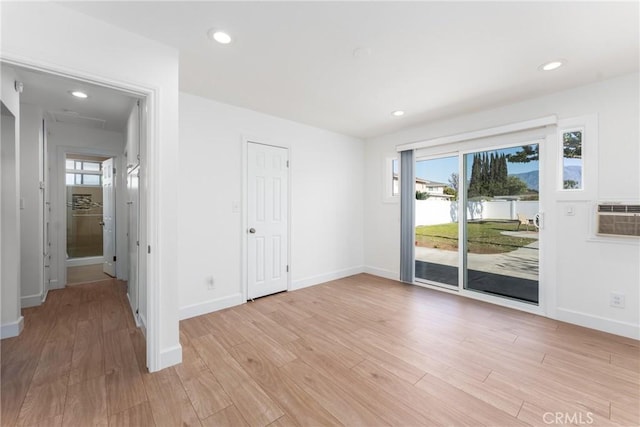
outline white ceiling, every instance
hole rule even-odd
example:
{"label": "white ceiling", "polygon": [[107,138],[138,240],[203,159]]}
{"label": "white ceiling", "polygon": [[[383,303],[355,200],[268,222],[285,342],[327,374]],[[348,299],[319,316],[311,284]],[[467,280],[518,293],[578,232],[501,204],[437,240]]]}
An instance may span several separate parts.
{"label": "white ceiling", "polygon": [[[391,132],[410,125],[505,104],[639,70],[639,2],[607,2],[192,2],[64,2],[68,7],[180,49],[180,90],[357,137],[368,137]],[[235,38],[231,45],[223,46],[206,39],[207,31],[213,27],[225,30]],[[540,64],[558,58],[567,59],[567,65],[553,72],[538,71]],[[368,48],[372,54],[354,57],[356,48]],[[397,119],[389,114],[396,109],[406,110],[406,116]]]}
{"label": "white ceiling", "polygon": [[[47,114],[49,120],[82,126],[122,132],[126,129],[126,123],[135,99],[134,98],[116,90],[82,82],[64,77],[29,70],[18,67],[13,67],[16,71],[18,79],[24,86],[20,99],[21,103],[36,105],[42,108]],[[79,99],[69,93],[75,90],[82,90],[90,96],[85,99]]]}

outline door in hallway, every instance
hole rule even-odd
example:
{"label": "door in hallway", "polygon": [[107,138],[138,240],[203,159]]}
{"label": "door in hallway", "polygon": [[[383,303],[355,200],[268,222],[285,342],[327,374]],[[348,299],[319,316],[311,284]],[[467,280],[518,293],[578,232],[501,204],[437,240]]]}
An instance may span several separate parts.
{"label": "door in hallway", "polygon": [[103,218],[102,222],[103,232],[103,272],[115,278],[116,274],[115,267],[116,263],[115,226],[115,209],[114,166],[113,159],[108,159],[102,163],[103,210]]}

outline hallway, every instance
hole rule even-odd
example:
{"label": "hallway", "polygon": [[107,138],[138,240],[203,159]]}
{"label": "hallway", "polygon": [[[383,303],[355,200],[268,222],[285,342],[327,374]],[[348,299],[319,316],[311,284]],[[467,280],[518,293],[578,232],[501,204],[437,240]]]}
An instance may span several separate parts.
{"label": "hallway", "polygon": [[19,337],[2,340],[2,379],[1,384],[2,426],[39,424],[51,426],[64,425],[85,425],[110,421],[109,416],[123,411],[147,399],[142,380],[142,373],[146,372],[145,363],[145,340],[140,330],[136,328],[127,300],[125,282],[110,279],[48,292],[48,299],[42,306],[24,309],[25,329]]}

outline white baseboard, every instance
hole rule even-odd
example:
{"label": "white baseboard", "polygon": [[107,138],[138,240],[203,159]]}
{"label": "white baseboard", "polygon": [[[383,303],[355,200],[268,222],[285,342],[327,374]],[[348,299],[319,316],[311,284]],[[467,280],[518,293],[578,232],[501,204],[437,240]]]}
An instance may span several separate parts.
{"label": "white baseboard", "polygon": [[57,279],[55,280],[51,280],[49,283],[49,290],[62,289],[66,286],[64,285],[59,285],[59,283]]}
{"label": "white baseboard", "polygon": [[146,319],[144,315],[140,313],[138,316],[139,318],[140,324],[139,326],[144,336],[146,337],[147,333],[147,324]]}
{"label": "white baseboard", "polygon": [[24,317],[20,316],[18,320],[4,324],[0,325],[0,339],[15,337],[19,335],[22,331],[24,327]]}
{"label": "white baseboard", "polygon": [[202,302],[186,306],[180,308],[179,319],[183,320],[201,315],[206,314],[226,308],[232,307],[243,303],[241,292],[232,295]]}
{"label": "white baseboard", "polygon": [[397,272],[392,271],[369,266],[365,266],[364,271],[366,273],[385,278],[392,280],[400,281],[399,280],[399,273]]}
{"label": "white baseboard", "polygon": [[41,305],[44,301],[43,295],[41,294],[35,294],[37,295],[33,295],[23,296],[21,298],[21,308],[26,308],[33,307]]}
{"label": "white baseboard", "polygon": [[100,257],[90,257],[78,258],[66,259],[66,267],[72,267],[92,265],[103,264],[104,259],[101,255]]}
{"label": "white baseboard", "polygon": [[161,351],[160,356],[159,370],[160,370],[182,363],[182,349],[181,345],[177,345]]}
{"label": "white baseboard", "polygon": [[364,267],[359,265],[358,267],[354,267],[336,271],[299,280],[292,281],[290,289],[292,291],[327,282],[362,273],[364,272]]}
{"label": "white baseboard", "polygon": [[562,321],[597,330],[638,340],[640,340],[640,325],[627,322],[623,322],[607,318],[592,315],[568,309],[558,307],[556,310],[556,319]]}
{"label": "white baseboard", "polygon": [[136,327],[140,327],[140,320],[139,316],[135,311],[132,303],[130,297],[129,293],[127,291],[126,295],[129,307],[131,309],[132,313],[132,315],[136,324]]}

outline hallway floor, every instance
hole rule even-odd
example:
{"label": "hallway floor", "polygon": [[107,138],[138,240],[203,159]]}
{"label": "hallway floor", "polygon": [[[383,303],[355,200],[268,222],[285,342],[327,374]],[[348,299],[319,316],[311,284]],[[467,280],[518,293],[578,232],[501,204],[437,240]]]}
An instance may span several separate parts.
{"label": "hallway floor", "polygon": [[104,280],[112,279],[113,278],[103,272],[103,264],[95,264],[91,265],[70,267],[67,268],[67,286],[82,284]]}
{"label": "hallway floor", "polygon": [[23,309],[25,328],[19,337],[2,340],[1,345],[1,426],[19,425],[78,426],[105,424],[127,416],[120,413],[147,399],[142,382],[142,374],[146,372],[144,336],[135,325],[127,300],[125,282],[111,279],[50,291],[45,303],[38,307]]}

